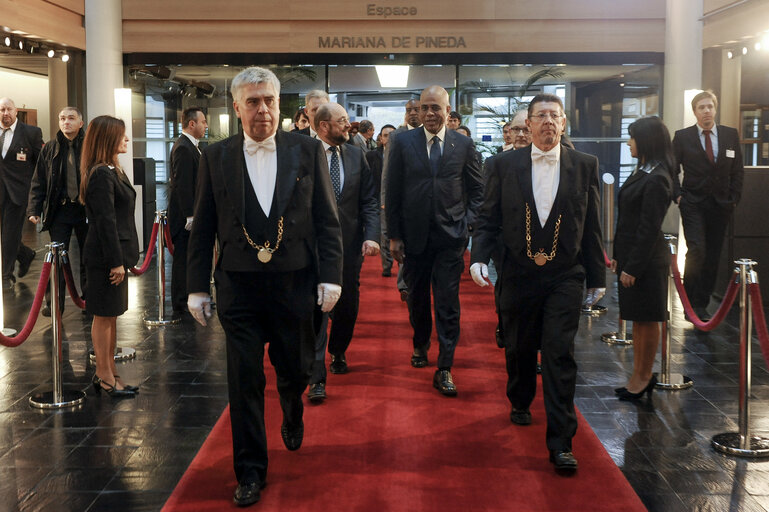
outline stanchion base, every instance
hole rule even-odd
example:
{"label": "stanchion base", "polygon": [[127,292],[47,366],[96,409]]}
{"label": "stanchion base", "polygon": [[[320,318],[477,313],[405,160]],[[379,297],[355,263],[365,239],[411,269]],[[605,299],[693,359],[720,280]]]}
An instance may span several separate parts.
{"label": "stanchion base", "polygon": [[17,334],[17,330],[10,328],[3,328],[0,332],[5,336],[7,337],[14,336]]}
{"label": "stanchion base", "polygon": [[581,309],[581,313],[587,316],[587,315],[595,317],[606,313],[608,309],[604,306],[600,305],[594,305],[590,307],[584,306]]}
{"label": "stanchion base", "polygon": [[180,323],[181,319],[179,318],[175,318],[169,317],[161,319],[157,318],[153,318],[145,317],[143,321],[145,325],[150,326],[158,326],[175,324]]}
{"label": "stanchion base", "polygon": [[29,398],[29,402],[30,406],[40,409],[57,409],[67,407],[72,407],[81,404],[85,401],[86,396],[84,392],[79,390],[63,390],[61,400],[60,402],[54,402],[53,391],[35,394]]}
{"label": "stanchion base", "polygon": [[[120,347],[117,347],[114,356],[114,360],[117,362],[121,362],[136,358],[136,353],[135,349],[128,347],[124,348]],[[92,362],[95,362],[95,355],[93,350],[89,350],[89,357]]]}
{"label": "stanchion base", "polygon": [[681,374],[671,373],[668,378],[667,382],[658,381],[656,385],[656,389],[678,390],[683,389],[687,389],[693,386],[693,380],[687,376]]}
{"label": "stanchion base", "polygon": [[606,343],[610,344],[623,345],[633,345],[632,335],[628,332],[624,337],[621,337],[619,332],[608,332],[601,335],[601,340]]}
{"label": "stanchion base", "polygon": [[718,434],[712,437],[711,443],[714,449],[722,453],[739,456],[759,458],[760,457],[769,457],[769,438],[756,436],[751,436],[745,446],[741,443],[742,436],[736,432],[724,433]]}

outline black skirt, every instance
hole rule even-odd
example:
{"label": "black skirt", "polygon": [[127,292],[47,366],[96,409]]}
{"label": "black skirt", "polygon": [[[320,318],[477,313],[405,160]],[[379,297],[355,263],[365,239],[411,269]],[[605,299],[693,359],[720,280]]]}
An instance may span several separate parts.
{"label": "black skirt", "polygon": [[119,284],[116,286],[110,283],[109,279],[110,269],[99,266],[86,266],[86,311],[96,316],[115,317],[124,313],[128,308],[128,276]]}
{"label": "black skirt", "polygon": [[[634,285],[630,287],[624,287],[618,279],[618,291],[620,314],[622,320],[648,322],[661,322],[666,320],[667,306],[667,291],[668,265],[650,265],[641,278],[637,278]],[[618,277],[622,271],[618,270]]]}

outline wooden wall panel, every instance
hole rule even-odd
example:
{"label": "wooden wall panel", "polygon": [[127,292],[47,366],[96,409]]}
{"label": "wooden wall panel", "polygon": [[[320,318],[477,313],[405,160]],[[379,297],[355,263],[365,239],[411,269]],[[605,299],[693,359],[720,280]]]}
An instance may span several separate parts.
{"label": "wooden wall panel", "polygon": [[85,32],[83,20],[84,0],[0,0],[0,12],[2,16],[2,24],[12,30],[59,44],[85,50]]}

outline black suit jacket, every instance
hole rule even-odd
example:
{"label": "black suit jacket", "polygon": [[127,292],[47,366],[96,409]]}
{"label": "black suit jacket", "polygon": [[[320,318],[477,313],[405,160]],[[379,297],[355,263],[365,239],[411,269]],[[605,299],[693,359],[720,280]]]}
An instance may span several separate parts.
{"label": "black suit jacket", "polygon": [[86,265],[110,268],[121,266],[131,267],[137,262],[139,254],[139,244],[134,219],[136,193],[127,177],[106,166],[100,166],[92,172],[87,185],[85,204],[89,227],[84,246],[83,260]]}
{"label": "black suit jacket", "polygon": [[[718,141],[718,152],[715,163],[710,162],[700,139],[697,126],[695,125],[676,131],[673,140],[673,146],[676,163],[674,190],[675,197],[682,196],[686,200],[695,204],[712,195],[717,202],[725,207],[733,207],[738,203],[741,196],[744,170],[738,132],[733,128],[721,125],[716,126]],[[682,168],[684,172],[683,184],[679,184],[679,173]]]}
{"label": "black suit jacket", "polygon": [[398,134],[387,143],[391,146],[387,163],[386,176],[385,206],[388,234],[391,239],[399,239],[404,241],[406,253],[419,254],[425,249],[430,229],[439,230],[444,237],[460,240],[467,238],[469,227],[474,225],[483,197],[483,184],[480,167],[475,156],[475,146],[471,139],[452,130],[446,130],[444,145],[437,174],[433,177],[428,158],[425,132],[423,127]]}
{"label": "black suit jacket", "polygon": [[193,216],[195,189],[200,158],[200,153],[188,136],[181,134],[175,143],[172,149],[170,157],[171,174],[168,213],[169,226],[173,237],[183,229],[186,224],[186,218]]}
{"label": "black suit jacket", "polygon": [[521,149],[500,153],[487,162],[488,174],[484,201],[477,227],[473,235],[471,262],[488,263],[497,243],[501,229],[505,252],[519,268],[535,268],[545,272],[559,264],[562,269],[581,264],[585,270],[587,288],[605,287],[605,264],[600,223],[600,198],[597,158],[561,146],[560,177],[556,200],[550,216],[562,214],[562,219],[557,249],[558,260],[536,268],[526,254],[526,217],[524,204],[528,202],[532,210],[531,223],[537,222],[531,176],[531,145]]}
{"label": "black suit jacket", "polygon": [[26,207],[32,178],[39,155],[43,144],[42,135],[40,128],[24,124],[20,121],[17,121],[12,140],[5,158],[0,159],[0,178],[5,186],[8,197],[14,204],[21,205]]}
{"label": "black suit jacket", "polygon": [[618,270],[638,278],[642,277],[649,266],[669,265],[670,253],[661,228],[663,220],[666,214],[672,198],[672,179],[668,168],[662,164],[657,164],[650,173],[638,170],[626,180],[618,194],[618,215],[614,243],[614,258],[618,263]]}
{"label": "black suit jacket", "polygon": [[361,249],[363,241],[368,240],[379,242],[380,232],[380,222],[372,174],[362,150],[356,146],[343,143],[340,147],[344,172],[344,181],[339,202],[337,204],[340,222],[343,235],[344,255],[345,264],[351,258],[355,260],[361,256]]}
{"label": "black suit jacket", "polygon": [[257,251],[248,244],[242,229],[245,217],[243,134],[241,133],[209,146],[203,150],[199,167],[194,212],[195,221],[191,231],[188,249],[188,293],[208,291],[214,241],[218,237],[220,243],[219,268],[229,271],[252,271],[283,272],[299,270],[309,257],[315,263],[318,282],[341,284],[342,270],[342,236],[326,159],[320,141],[299,134],[280,131],[276,132],[277,172],[274,206],[284,219],[283,241],[269,263],[263,264],[257,260]]}

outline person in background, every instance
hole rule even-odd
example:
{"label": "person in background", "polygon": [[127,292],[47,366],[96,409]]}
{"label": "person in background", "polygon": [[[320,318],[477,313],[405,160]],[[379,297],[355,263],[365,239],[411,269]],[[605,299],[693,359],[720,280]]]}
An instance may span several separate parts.
{"label": "person in background", "polygon": [[646,393],[650,395],[657,382],[652,370],[660,336],[660,325],[667,317],[667,283],[670,255],[662,230],[662,224],[672,199],[672,173],[674,160],[669,132],[659,117],[646,117],[633,122],[628,128],[630,139],[627,143],[632,157],[638,159],[636,168],[620,189],[618,197],[618,212],[611,269],[618,275],[618,289],[620,318],[633,322],[633,373],[626,385],[615,390],[620,400],[637,400]]}
{"label": "person in background", "polygon": [[372,122],[368,120],[364,120],[359,123],[358,132],[354,137],[351,137],[349,142],[357,146],[365,153],[371,150],[376,150],[377,145],[374,139],[375,128]]}
{"label": "person in background", "polygon": [[451,111],[448,116],[446,123],[447,129],[454,130],[458,129],[462,124],[462,119],[459,113],[455,111]]}
{"label": "person in background", "polygon": [[[456,128],[455,130],[459,133],[466,136],[466,137],[471,138],[471,133],[470,129],[466,126],[463,125]],[[475,155],[478,164],[482,169],[483,165],[483,157],[480,151],[476,150]]]}
{"label": "person in background", "polygon": [[93,317],[91,333],[96,363],[96,369],[93,379],[94,390],[98,393],[103,390],[111,396],[121,398],[134,396],[139,388],[124,383],[117,374],[114,356],[116,345],[116,318],[128,309],[128,284],[126,280],[126,268],[134,265],[139,258],[139,245],[134,219],[136,192],[118,163],[118,155],[127,152],[129,140],[126,134],[124,121],[111,116],[98,116],[90,123],[85,134],[81,159],[80,202],[85,205],[89,227],[84,246],[84,259],[86,270],[87,296],[86,309]]}
{"label": "person in background", "polygon": [[305,97],[305,105],[304,110],[309,122],[306,127],[297,131],[297,133],[310,136],[310,137],[317,138],[317,134],[314,130],[314,116],[318,109],[321,105],[330,101],[328,93],[322,90],[316,89],[308,92]]}
{"label": "person in background", "polygon": [[[388,143],[390,134],[396,129],[393,125],[388,124],[383,126],[378,137],[378,145],[377,149],[366,153],[366,159],[371,169],[376,193],[377,205],[381,217],[385,217],[381,205],[381,190],[384,154]],[[389,239],[386,238],[386,234],[382,231],[380,242],[380,255],[382,263],[382,277],[391,277],[392,271],[393,260],[389,250]],[[384,222],[381,218],[380,224]]]}
{"label": "person in background", "polygon": [[301,131],[305,129],[310,126],[310,121],[305,111],[305,107],[300,107],[297,111],[293,117],[293,125],[291,131]]}

